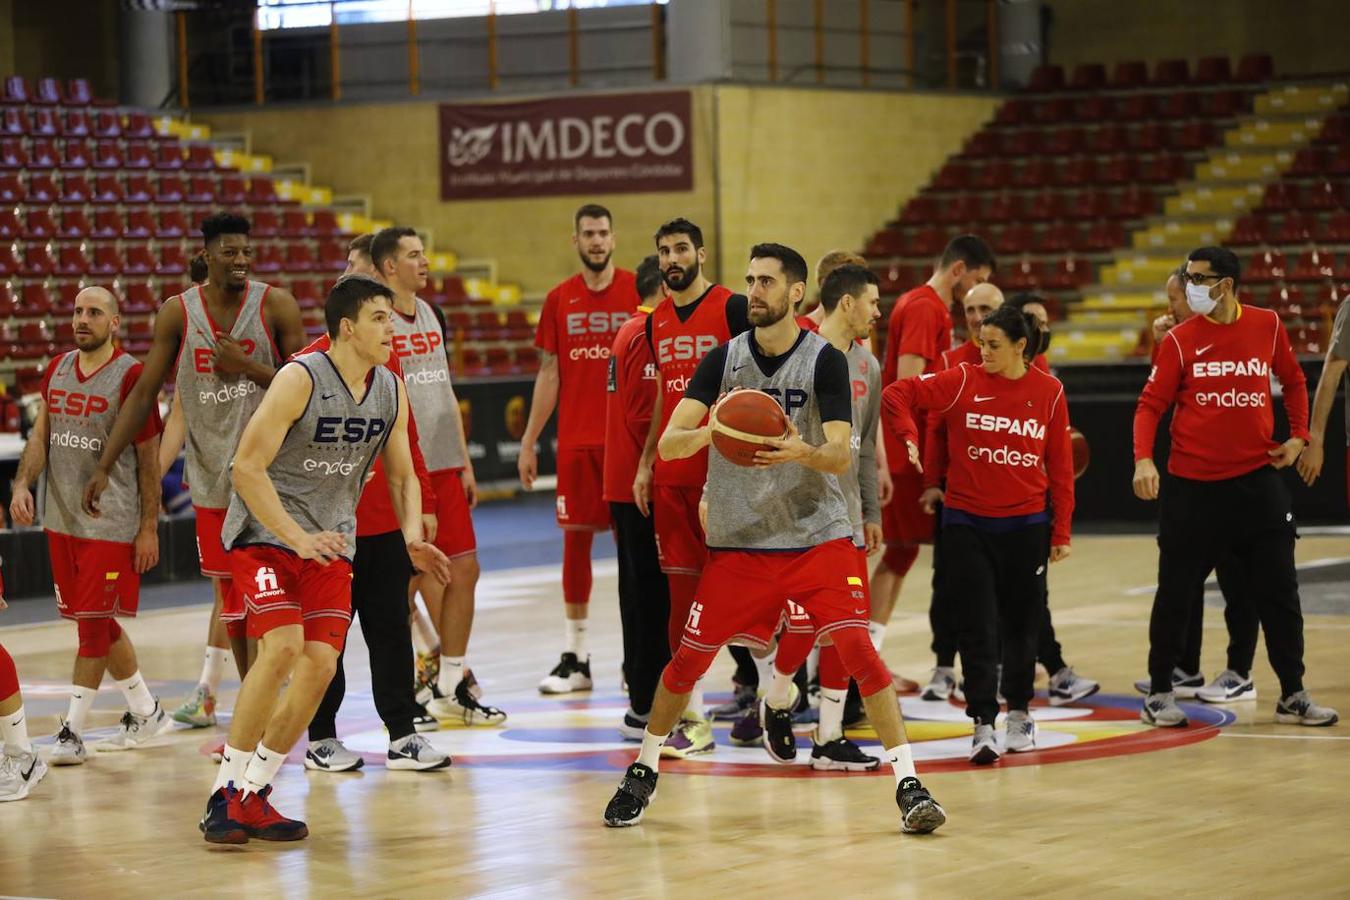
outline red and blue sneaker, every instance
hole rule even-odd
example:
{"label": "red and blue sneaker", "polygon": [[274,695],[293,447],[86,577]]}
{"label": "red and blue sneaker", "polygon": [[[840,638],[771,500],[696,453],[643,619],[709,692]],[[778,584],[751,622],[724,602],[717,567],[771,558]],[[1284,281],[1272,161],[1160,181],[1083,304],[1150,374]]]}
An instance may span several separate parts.
{"label": "red and blue sneaker", "polygon": [[205,813],[199,823],[199,828],[207,842],[223,844],[243,844],[248,842],[249,836],[247,828],[236,818],[231,816],[231,811],[237,807],[237,799],[239,792],[230,785],[216,790],[208,800]]}
{"label": "red and blue sneaker", "polygon": [[250,837],[270,841],[295,841],[309,836],[306,823],[282,816],[268,801],[273,787],[269,785],[259,792],[245,794],[236,790],[229,811]]}

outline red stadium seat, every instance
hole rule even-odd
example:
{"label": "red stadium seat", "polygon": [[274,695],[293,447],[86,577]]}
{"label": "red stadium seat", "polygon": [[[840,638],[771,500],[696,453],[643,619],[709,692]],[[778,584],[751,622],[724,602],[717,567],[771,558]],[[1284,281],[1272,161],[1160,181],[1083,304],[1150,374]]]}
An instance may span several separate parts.
{"label": "red stadium seat", "polygon": [[1182,120],[1189,120],[1195,116],[1197,107],[1195,95],[1187,92],[1171,92],[1164,94],[1156,95],[1153,104],[1153,115],[1161,119]]}
{"label": "red stadium seat", "polygon": [[1042,275],[1041,285],[1053,290],[1076,290],[1091,282],[1093,278],[1093,270],[1091,265],[1072,256],[1065,256],[1055,262],[1051,268]]}
{"label": "red stadium seat", "polygon": [[129,139],[150,139],[156,136],[151,118],[147,113],[139,111],[129,111],[123,131],[123,136]]}
{"label": "red stadium seat", "polygon": [[1031,109],[1032,119],[1042,125],[1052,125],[1069,121],[1072,115],[1072,105],[1068,99],[1056,97],[1036,102]]}
{"label": "red stadium seat", "polygon": [[1086,231],[1083,243],[1080,249],[1095,252],[1107,252],[1127,245],[1129,239],[1121,222],[1095,222]]}
{"label": "red stadium seat", "polygon": [[1165,153],[1155,155],[1140,165],[1138,176],[1142,182],[1153,184],[1172,184],[1185,177],[1187,166],[1185,159],[1181,155]]}
{"label": "red stadium seat", "polygon": [[1284,254],[1278,251],[1268,251],[1258,253],[1247,262],[1242,275],[1243,281],[1252,284],[1270,283],[1283,279],[1286,271],[1286,262]]}
{"label": "red stadium seat", "polygon": [[97,142],[92,162],[92,167],[98,169],[122,169],[122,152],[118,141],[111,139],[104,139]]}
{"label": "red stadium seat", "polygon": [[1185,59],[1164,59],[1157,62],[1154,69],[1152,84],[1159,87],[1169,87],[1189,84],[1190,79],[1189,66]]}
{"label": "red stadium seat", "polygon": [[75,137],[88,137],[92,131],[88,113],[85,109],[68,109],[60,120],[60,126],[61,134],[68,138]]}
{"label": "red stadium seat", "polygon": [[1113,154],[1125,151],[1128,147],[1128,138],[1125,130],[1120,124],[1103,122],[1087,134],[1085,140],[1085,148],[1089,153],[1106,154]]}
{"label": "red stadium seat", "polygon": [[163,205],[175,205],[183,201],[186,191],[186,187],[181,177],[176,175],[161,175],[158,179],[155,186],[154,202]]}
{"label": "red stadium seat", "polygon": [[1212,119],[1231,119],[1250,108],[1248,96],[1236,90],[1219,90],[1198,95],[1197,104],[1197,111],[1199,115]]}
{"label": "red stadium seat", "polygon": [[75,78],[67,81],[62,103],[68,106],[81,106],[102,105],[106,102],[94,96],[90,83],[86,78]]}
{"label": "red stadium seat", "polygon": [[1339,210],[1318,224],[1315,237],[1319,242],[1336,243],[1350,243],[1350,213],[1345,210]]}
{"label": "red stadium seat", "polygon": [[210,204],[215,202],[216,196],[216,189],[214,180],[208,176],[193,175],[189,178],[184,200],[188,203],[195,204]]}
{"label": "red stadium seat", "polygon": [[961,225],[965,223],[974,221],[980,216],[979,202],[977,196],[971,193],[961,193],[950,198],[938,208],[938,221],[943,224],[952,225]]}
{"label": "red stadium seat", "polygon": [[195,171],[210,171],[217,168],[213,150],[210,145],[197,143],[188,144],[188,153],[183,167]]}
{"label": "red stadium seat", "polygon": [[122,125],[120,117],[115,111],[102,110],[95,113],[93,123],[92,132],[94,136],[102,138],[116,138],[122,135]]}
{"label": "red stadium seat", "polygon": [[1004,290],[1030,290],[1040,285],[1042,274],[1040,267],[1024,256],[1008,268],[1007,272],[1000,272],[1001,278],[1000,283]]}
{"label": "red stadium seat", "polygon": [[887,229],[883,229],[872,236],[868,241],[864,249],[864,254],[869,257],[890,257],[905,254],[906,247],[903,236],[898,232]]}
{"label": "red stadium seat", "polygon": [[[999,254],[1018,254],[1030,251],[1034,244],[1036,236],[1033,228],[1028,222],[1013,222],[1004,227],[994,241],[994,246]],[[904,287],[906,291],[924,279],[921,275]]]}
{"label": "red stadium seat", "polygon": [[3,83],[3,93],[0,97],[0,103],[11,105],[22,105],[30,102],[30,92],[26,78],[18,75],[6,76]]}
{"label": "red stadium seat", "polygon": [[217,201],[221,204],[227,206],[235,206],[242,205],[248,196],[244,181],[241,177],[232,175],[221,178],[218,184]]}
{"label": "red stadium seat", "polygon": [[[918,230],[903,252],[908,255],[923,256],[932,256],[941,252],[947,243],[947,236],[940,228],[933,226]],[[466,293],[460,297],[460,302],[467,302],[471,300]]]}
{"label": "red stadium seat", "polygon": [[46,138],[33,139],[29,149],[26,169],[52,169],[58,166],[61,158],[54,141]]}
{"label": "red stadium seat", "polygon": [[44,318],[50,313],[52,306],[52,301],[44,284],[40,283],[30,283],[23,286],[20,299],[14,311],[16,316],[31,318]]}
{"label": "red stadium seat", "polygon": [[272,238],[277,236],[281,233],[280,218],[275,211],[268,209],[259,209],[254,212],[251,221],[251,235],[258,238]]}
{"label": "red stadium seat", "polygon": [[1239,62],[1235,78],[1237,82],[1246,83],[1265,82],[1270,80],[1273,76],[1273,60],[1269,54],[1261,53],[1244,55]]}
{"label": "red stadium seat", "polygon": [[27,195],[27,189],[19,176],[15,173],[0,172],[0,203],[11,204],[23,201]]}
{"label": "red stadium seat", "polygon": [[1226,243],[1236,246],[1248,246],[1263,243],[1268,239],[1269,229],[1265,218],[1254,215],[1247,215],[1238,219]]}
{"label": "red stadium seat", "polygon": [[1033,153],[1036,141],[1037,133],[1030,130],[1002,130],[996,133],[998,153],[1006,157],[1020,157],[1027,156]]}
{"label": "red stadium seat", "polygon": [[1301,204],[1304,209],[1329,211],[1337,209],[1344,205],[1343,193],[1338,185],[1329,181],[1323,180],[1306,186],[1301,193]]}
{"label": "red stadium seat", "polygon": [[1027,217],[1035,221],[1047,221],[1068,218],[1069,193],[1046,189],[1027,201],[1025,205]]}
{"label": "red stadium seat", "polygon": [[1276,182],[1269,184],[1265,189],[1259,209],[1269,212],[1282,212],[1292,209],[1299,204],[1296,192],[1296,187],[1284,182]]}
{"label": "red stadium seat", "polygon": [[306,213],[298,208],[283,211],[281,223],[281,234],[286,237],[304,237],[312,235],[313,231],[309,225]]}
{"label": "red stadium seat", "polygon": [[192,229],[181,211],[176,208],[160,211],[155,232],[155,236],[160,239],[181,238],[188,236]]}
{"label": "red stadium seat", "polygon": [[15,255],[13,243],[0,243],[0,277],[11,277],[17,273],[22,266]]}
{"label": "red stadium seat", "polygon": [[30,243],[25,246],[22,263],[19,269],[19,273],[27,277],[44,277],[52,274],[56,268],[56,261],[52,258],[49,245],[42,243]]}
{"label": "red stadium seat", "polygon": [[286,246],[286,258],[285,271],[290,272],[313,272],[317,267],[316,261],[308,241],[290,241]]}
{"label": "red stadium seat", "polygon": [[321,237],[340,236],[347,233],[339,223],[336,213],[330,209],[320,209],[313,213],[312,229],[314,234]]}
{"label": "red stadium seat", "polygon": [[67,244],[60,247],[56,269],[57,274],[65,276],[82,276],[88,272],[90,263],[81,246],[77,244]]}
{"label": "red stadium seat", "polygon": [[126,254],[122,270],[123,274],[148,275],[156,271],[156,262],[147,244],[131,244],[126,247]]}
{"label": "red stadium seat", "polygon": [[126,297],[123,307],[124,312],[132,314],[142,314],[155,311],[158,305],[158,299],[149,284],[143,281],[133,280],[124,285]]}
{"label": "red stadium seat", "polygon": [[1114,68],[1111,81],[1112,88],[1132,88],[1146,85],[1148,80],[1146,64],[1141,60],[1119,61]]}
{"label": "red stadium seat", "polygon": [[1044,158],[1032,158],[1027,160],[1018,168],[1013,177],[1012,184],[1017,187],[1024,188],[1038,188],[1050,183],[1053,177],[1049,161]]}
{"label": "red stadium seat", "polygon": [[1105,120],[1112,114],[1113,108],[1112,101],[1108,97],[1098,94],[1090,94],[1078,98],[1074,101],[1073,116],[1076,121],[1086,124],[1095,122],[1099,123]]}
{"label": "red stadium seat", "polygon": [[60,131],[57,113],[51,109],[39,108],[32,111],[29,130],[29,134],[33,136],[43,136],[54,137]]}
{"label": "red stadium seat", "polygon": [[1188,151],[1202,150],[1218,143],[1218,134],[1213,123],[1208,121],[1192,120],[1174,127],[1171,136],[1171,145],[1175,150]]}
{"label": "red stadium seat", "polygon": [[1207,85],[1224,84],[1231,80],[1232,74],[1228,58],[1224,56],[1203,57],[1198,61],[1196,71],[1192,83],[1200,85]]}
{"label": "red stadium seat", "polygon": [[25,110],[20,107],[6,107],[0,110],[0,136],[13,137],[21,137],[28,133],[29,121]]}
{"label": "red stadium seat", "polygon": [[993,199],[984,213],[983,219],[992,222],[1011,222],[1023,218],[1022,201],[1020,196],[1004,192]]}
{"label": "red stadium seat", "polygon": [[1315,249],[1302,253],[1288,275],[1290,281],[1320,281],[1332,278],[1335,273],[1335,259],[1333,254],[1324,249]]}
{"label": "red stadium seat", "polygon": [[1130,149],[1139,153],[1152,153],[1166,148],[1169,142],[1170,132],[1165,124],[1150,121],[1142,123],[1137,126],[1128,133],[1128,138]]}
{"label": "red stadium seat", "polygon": [[91,156],[89,146],[86,141],[79,139],[66,139],[60,167],[64,170],[83,170],[90,166]]}
{"label": "red stadium seat", "polygon": [[540,364],[539,353],[537,348],[533,346],[520,346],[515,349],[515,363],[523,374],[532,374],[538,371]]}
{"label": "red stadium seat", "polygon": [[59,81],[55,78],[49,76],[38,79],[34,95],[29,99],[32,104],[52,106],[60,104],[62,99]]}
{"label": "red stadium seat", "polygon": [[899,220],[900,224],[922,224],[935,221],[938,215],[938,204],[937,199],[930,195],[919,195],[909,201],[902,212]]}
{"label": "red stadium seat", "polygon": [[28,179],[27,198],[27,203],[49,203],[54,202],[61,196],[61,192],[52,176],[46,173],[31,173]]}
{"label": "red stadium seat", "polygon": [[116,209],[108,208],[96,210],[91,236],[96,238],[111,239],[121,238],[125,232],[125,224],[121,215]]}
{"label": "red stadium seat", "polygon": [[270,178],[255,177],[250,180],[247,198],[249,203],[256,206],[269,205],[279,203],[281,199],[276,195],[274,181]]}
{"label": "red stadium seat", "polygon": [[312,278],[292,279],[290,289],[301,309],[313,309],[323,306],[323,297],[319,283]]}
{"label": "red stadium seat", "polygon": [[[1323,127],[1316,140],[1318,144],[1343,144],[1350,140],[1350,114],[1344,113],[1339,113],[1328,117],[1324,122]],[[1315,171],[1308,174],[1316,174]]]}
{"label": "red stadium seat", "polygon": [[1111,114],[1114,118],[1121,121],[1138,121],[1149,118],[1153,115],[1153,96],[1133,93],[1117,97]]}
{"label": "red stadium seat", "polygon": [[1062,89],[1065,84],[1064,70],[1061,66],[1051,65],[1039,65],[1032,72],[1027,84],[1026,89],[1033,92],[1050,92]]}
{"label": "red stadium seat", "polygon": [[155,265],[155,272],[160,275],[180,275],[187,272],[189,268],[189,261],[181,243],[175,241],[165,244],[161,249],[160,256]]}
{"label": "red stadium seat", "polygon": [[324,240],[319,243],[317,268],[339,272],[345,269],[347,264],[348,251],[343,243],[335,240]]}
{"label": "red stadium seat", "polygon": [[1062,163],[1057,167],[1055,183],[1066,186],[1087,185],[1093,184],[1096,179],[1096,164],[1094,158],[1089,156],[1076,156]]}
{"label": "red stadium seat", "polygon": [[154,160],[154,169],[162,171],[176,171],[184,168],[184,160],[181,147],[177,142],[171,143],[159,143]]}
{"label": "red stadium seat", "polygon": [[996,132],[988,129],[982,129],[966,140],[961,156],[972,158],[979,158],[993,155],[998,152],[999,142]]}
{"label": "red stadium seat", "polygon": [[149,209],[145,208],[128,210],[124,235],[127,238],[145,239],[151,237],[154,233],[156,226]]}
{"label": "red stadium seat", "polygon": [[1104,184],[1128,184],[1135,180],[1135,158],[1128,155],[1118,155],[1099,161],[1097,168],[1097,182]]}
{"label": "red stadium seat", "polygon": [[1107,82],[1105,66],[1097,63],[1075,65],[1070,83],[1070,87],[1074,90],[1099,90],[1105,87]]}
{"label": "red stadium seat", "polygon": [[49,209],[45,208],[28,209],[23,235],[26,239],[41,239],[46,240],[56,236],[58,229],[51,216]]}
{"label": "red stadium seat", "polygon": [[25,230],[20,220],[16,209],[12,207],[0,208],[0,241],[11,242],[23,235]]}
{"label": "red stadium seat", "polygon": [[28,161],[28,155],[20,140],[15,138],[0,139],[0,169],[23,169],[27,167]]}
{"label": "red stadium seat", "polygon": [[149,203],[153,196],[153,187],[147,174],[143,173],[130,173],[125,176],[124,185],[124,203]]}
{"label": "red stadium seat", "polygon": [[91,274],[104,275],[117,275],[123,271],[123,260],[115,245],[109,244],[96,244],[94,250],[94,259],[90,269]]}
{"label": "red stadium seat", "polygon": [[1315,223],[1312,218],[1303,213],[1295,211],[1287,214],[1276,232],[1275,238],[1277,242],[1287,244],[1303,243],[1311,240]]}
{"label": "red stadium seat", "polygon": [[1056,222],[1048,226],[1037,235],[1034,246],[1034,250],[1039,253],[1062,253],[1073,249],[1078,241],[1078,230],[1076,226],[1061,222]]}
{"label": "red stadium seat", "polygon": [[149,169],[154,167],[154,158],[149,143],[138,139],[127,142],[122,167],[130,169]]}
{"label": "red stadium seat", "polygon": [[253,271],[261,273],[281,272],[285,266],[285,261],[279,247],[272,243],[265,243],[256,247],[252,267]]}
{"label": "red stadium seat", "polygon": [[1021,100],[1008,100],[995,112],[994,124],[1002,126],[1017,126],[1030,122],[1032,115],[1032,105],[1029,101]]}
{"label": "red stadium seat", "polygon": [[1037,152],[1041,154],[1055,156],[1068,156],[1080,152],[1084,144],[1084,134],[1083,129],[1077,126],[1066,126],[1041,134]]}

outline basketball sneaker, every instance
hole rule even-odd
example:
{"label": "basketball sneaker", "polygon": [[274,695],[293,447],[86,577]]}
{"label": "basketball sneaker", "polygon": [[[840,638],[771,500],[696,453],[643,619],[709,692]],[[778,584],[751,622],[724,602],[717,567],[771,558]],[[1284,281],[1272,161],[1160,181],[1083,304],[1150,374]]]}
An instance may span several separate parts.
{"label": "basketball sneaker", "polygon": [[303,766],[308,770],[317,771],[338,772],[353,771],[364,766],[364,759],[344,746],[336,737],[314,741],[308,744]]}
{"label": "basketball sneaker", "polygon": [[199,822],[199,829],[207,842],[227,844],[244,844],[248,842],[248,832],[242,823],[231,817],[230,812],[236,808],[238,791],[231,785],[217,789],[209,798],[204,815]]}
{"label": "basketball sneaker", "polygon": [[87,758],[87,751],[81,736],[74,732],[64,720],[55,739],[55,743],[49,755],[49,763],[54,766],[70,766],[83,764]]}
{"label": "basketball sneaker", "polygon": [[450,756],[438,750],[423,736],[415,732],[390,743],[386,759],[386,767],[391,770],[426,771],[449,767],[453,763]]}
{"label": "basketball sneaker", "polygon": [[508,715],[500,709],[482,704],[470,693],[469,681],[467,677],[460,681],[456,687],[452,698],[434,698],[427,706],[428,712],[439,720],[451,721],[468,726],[483,724],[496,725],[506,721]]}
{"label": "basketball sneaker", "polygon": [[815,742],[812,751],[810,764],[813,769],[821,771],[872,771],[878,769],[882,760],[864,752],[856,743],[841,736],[825,743]]}
{"label": "basketball sneaker", "polygon": [[172,729],[173,723],[156,698],[155,708],[149,715],[141,716],[128,711],[124,713],[120,721],[121,728],[115,735],[93,745],[95,749],[101,752],[120,752],[134,749],[143,745],[154,738]]}
{"label": "basketball sneaker", "polygon": [[1204,702],[1217,704],[1237,702],[1256,699],[1257,693],[1253,680],[1248,676],[1244,676],[1233,670],[1226,670],[1212,682],[1196,692],[1196,697]]}
{"label": "basketball sneaker", "polygon": [[48,768],[34,747],[25,753],[19,753],[15,747],[7,746],[0,758],[0,802],[17,801],[26,798],[34,787],[46,776]]}
{"label": "basketball sneaker", "polygon": [[[1187,673],[1179,668],[1174,668],[1172,675],[1172,693],[1179,699],[1196,699],[1199,690],[1205,686],[1205,679],[1201,673]],[[1135,688],[1139,693],[1147,695],[1151,694],[1151,679],[1147,677],[1135,682]]]}
{"label": "basketball sneaker", "polygon": [[1188,720],[1184,712],[1176,702],[1176,694],[1172,692],[1148,695],[1141,709],[1140,719],[1145,723],[1159,727],[1184,727],[1188,724]]}
{"label": "basketball sneaker", "polygon": [[757,706],[757,692],[756,687],[733,683],[733,697],[725,703],[715,706],[708,710],[708,717],[715,721],[736,721],[742,718],[747,709],[751,709]]}
{"label": "basketball sneaker", "polygon": [[207,684],[199,684],[194,690],[171,715],[172,720],[197,728],[210,727],[217,724],[216,711],[216,699]]}
{"label": "basketball sneaker", "polygon": [[729,740],[735,746],[748,747],[761,745],[763,730],[759,716],[759,708],[757,704],[745,710],[739,719],[735,723],[730,732]]}
{"label": "basketball sneaker", "polygon": [[539,683],[540,694],[553,695],[592,690],[593,685],[589,657],[583,662],[573,652],[565,652],[561,655],[559,664]]}
{"label": "basketball sneaker", "polygon": [[687,711],[680,721],[661,747],[660,755],[665,758],[682,759],[706,754],[715,751],[715,740],[710,723],[707,719]]}
{"label": "basketball sneaker", "polygon": [[921,693],[921,699],[928,701],[944,701],[949,699],[962,700],[963,698],[958,686],[958,682],[954,668],[938,666],[934,668],[932,677]]}
{"label": "basketball sneaker", "polygon": [[1338,720],[1338,713],[1333,709],[1315,704],[1305,690],[1282,698],[1277,705],[1275,715],[1275,722],[1281,724],[1292,724],[1310,726],[1328,726],[1336,724]]}
{"label": "basketball sneaker", "polygon": [[916,778],[911,776],[902,779],[897,788],[896,797],[902,816],[901,832],[912,834],[925,834],[933,832],[947,821],[945,811],[932,797]]}
{"label": "basketball sneaker", "polygon": [[1005,749],[1009,752],[1027,752],[1035,749],[1036,724],[1028,712],[1023,710],[1010,710],[1007,715],[1005,722]]}
{"label": "basketball sneaker", "polygon": [[625,713],[619,727],[619,732],[622,739],[626,741],[633,741],[638,742],[642,741],[646,730],[647,718],[635,714],[630,707]]}
{"label": "basketball sneaker", "polygon": [[606,807],[604,818],[605,825],[611,827],[625,827],[639,824],[647,807],[655,795],[658,773],[646,766],[636,762],[629,766],[620,785]]}
{"label": "basketball sneaker", "polygon": [[778,709],[769,705],[765,699],[760,700],[760,719],[763,730],[762,743],[771,758],[780,763],[789,764],[795,760],[797,753],[795,737],[792,728],[792,715],[791,706],[784,709]]}
{"label": "basketball sneaker", "polygon": [[1096,681],[1079,676],[1071,667],[1065,666],[1050,678],[1048,689],[1049,702],[1053,706],[1065,705],[1095,694],[1100,688],[1100,684]]}
{"label": "basketball sneaker", "polygon": [[972,747],[969,758],[970,762],[977,765],[988,765],[999,761],[1001,755],[996,744],[994,729],[992,724],[983,724],[977,722],[974,728],[972,743]]}
{"label": "basketball sneaker", "polygon": [[237,790],[232,794],[226,817],[241,825],[248,837],[269,841],[295,841],[308,837],[308,829],[304,822],[283,817],[270,803],[269,798],[273,787],[269,785],[259,792],[246,794]]}

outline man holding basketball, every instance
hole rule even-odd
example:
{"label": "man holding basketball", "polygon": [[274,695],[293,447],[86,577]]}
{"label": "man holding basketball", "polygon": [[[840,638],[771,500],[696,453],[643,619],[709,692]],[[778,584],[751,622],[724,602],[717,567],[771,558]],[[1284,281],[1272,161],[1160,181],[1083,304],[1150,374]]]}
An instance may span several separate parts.
{"label": "man holding basketball", "polygon": [[[702,424],[724,394],[739,388],[758,389],[778,400],[787,414],[788,434],[781,440],[767,440],[752,466],[735,465],[719,452],[707,454],[707,559],[677,652],[663,673],[636,762],[629,767],[604,816],[610,827],[638,825],[654,793],[661,746],[720,647],[732,640],[764,646],[780,625],[785,594],[804,610],[820,634],[830,636],[845,666],[858,683],[870,720],[883,741],[897,781],[896,795],[904,832],[929,833],[945,822],[945,813],[918,781],[890,675],[867,636],[868,610],[858,571],[848,509],[837,477],[849,470],[852,432],[848,367],[844,355],[821,336],[803,331],[789,312],[806,291],[807,265],[797,252],[776,243],[752,247],[747,283],[752,331],[709,351],[696,368],[684,397],[673,411],[657,446],[662,459],[685,459],[705,451],[713,441],[713,424]],[[775,678],[763,700],[767,715],[784,715],[790,706],[790,680]]]}

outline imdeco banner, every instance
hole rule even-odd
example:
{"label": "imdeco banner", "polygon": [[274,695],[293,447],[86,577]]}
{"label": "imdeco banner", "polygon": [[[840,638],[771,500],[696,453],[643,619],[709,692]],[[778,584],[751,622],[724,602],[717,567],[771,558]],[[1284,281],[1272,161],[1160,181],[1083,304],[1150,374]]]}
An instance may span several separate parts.
{"label": "imdeco banner", "polygon": [[442,200],[533,197],[555,195],[656,192],[692,190],[692,156],[691,95],[687,90],[564,97],[513,103],[471,104],[442,104],[440,110]]}

